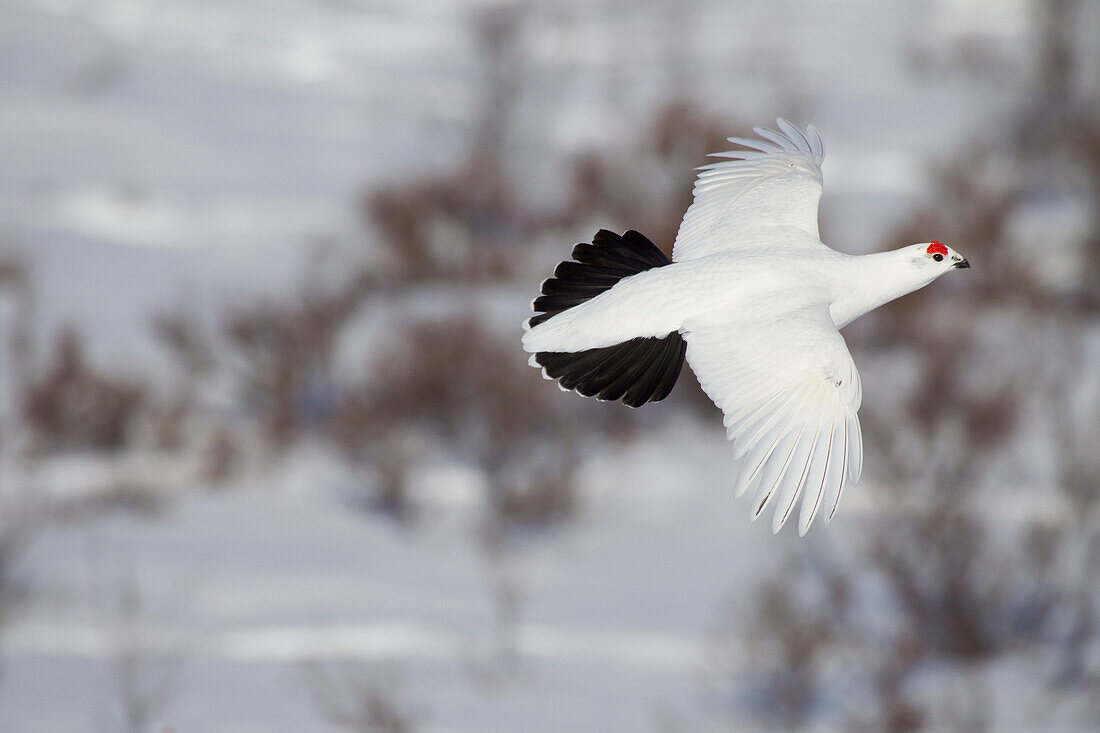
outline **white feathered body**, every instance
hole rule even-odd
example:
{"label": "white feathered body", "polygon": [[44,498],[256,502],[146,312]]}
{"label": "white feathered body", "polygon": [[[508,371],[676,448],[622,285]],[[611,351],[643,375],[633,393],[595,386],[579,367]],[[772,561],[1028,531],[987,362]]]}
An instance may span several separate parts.
{"label": "white feathered body", "polygon": [[782,313],[820,304],[827,305],[833,326],[839,329],[878,306],[925,285],[935,277],[898,268],[895,261],[910,256],[907,250],[854,257],[831,249],[802,233],[790,232],[788,247],[768,244],[740,249],[734,254],[720,252],[630,276],[597,297],[560,314],[524,334],[523,345],[527,351],[578,351],[617,344],[635,337],[662,336],[675,330],[689,335],[695,325],[708,322],[768,321],[782,317]]}

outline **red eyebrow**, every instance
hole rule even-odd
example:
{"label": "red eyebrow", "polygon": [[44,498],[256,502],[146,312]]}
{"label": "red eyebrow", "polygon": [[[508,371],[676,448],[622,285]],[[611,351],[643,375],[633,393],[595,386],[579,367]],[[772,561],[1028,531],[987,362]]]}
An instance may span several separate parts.
{"label": "red eyebrow", "polygon": [[946,256],[948,253],[948,249],[943,243],[934,240],[930,244],[926,251],[929,254],[935,254],[937,253]]}

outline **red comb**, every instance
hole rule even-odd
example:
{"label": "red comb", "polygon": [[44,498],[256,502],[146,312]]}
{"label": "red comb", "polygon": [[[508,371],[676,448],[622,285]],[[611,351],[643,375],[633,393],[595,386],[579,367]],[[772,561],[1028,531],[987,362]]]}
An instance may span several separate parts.
{"label": "red comb", "polygon": [[948,255],[948,249],[943,243],[934,240],[930,244],[926,251],[929,254],[935,254],[937,253],[946,256]]}

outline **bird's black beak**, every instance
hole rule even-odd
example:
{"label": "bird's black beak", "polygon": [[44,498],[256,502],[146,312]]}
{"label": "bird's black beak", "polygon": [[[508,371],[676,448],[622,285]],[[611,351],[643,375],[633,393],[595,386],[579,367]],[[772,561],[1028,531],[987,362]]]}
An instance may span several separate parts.
{"label": "bird's black beak", "polygon": [[970,269],[970,264],[965,258],[960,261],[954,264],[952,269]]}

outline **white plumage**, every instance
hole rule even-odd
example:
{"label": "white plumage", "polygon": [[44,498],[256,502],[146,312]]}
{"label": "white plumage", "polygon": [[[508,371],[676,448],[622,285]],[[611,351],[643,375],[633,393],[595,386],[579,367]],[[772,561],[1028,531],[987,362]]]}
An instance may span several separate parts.
{"label": "white plumage", "polygon": [[[818,204],[822,191],[821,165],[824,158],[824,145],[816,128],[809,124],[805,136],[785,120],[777,121],[786,135],[756,127],[755,132],[771,142],[733,137],[728,141],[753,149],[713,154],[727,160],[702,167],[694,188],[694,202],[681,222],[673,253],[673,260],[680,261],[697,258],[720,251],[730,251],[752,248],[758,239],[775,237],[777,228],[790,228],[795,241],[811,245],[818,240]],[[809,234],[813,240],[797,237],[797,234]]]}
{"label": "white plumage", "polygon": [[851,257],[826,247],[819,239],[817,222],[822,183],[823,140],[811,124],[804,133],[781,118],[778,131],[755,128],[762,141],[730,137],[730,141],[750,149],[715,154],[724,160],[701,168],[694,190],[694,202],[681,222],[670,263],[625,277],[590,299],[557,312],[526,330],[522,346],[538,356],[610,347],[634,339],[679,333],[687,343],[686,358],[708,396],[720,409],[740,467],[733,483],[737,496],[751,491],[753,519],[773,504],[773,532],[783,527],[802,497],[798,528],[803,536],[819,512],[830,520],[847,483],[858,483],[862,468],[862,438],[857,414],[862,397],[859,374],[838,329],[881,304],[926,285],[947,270],[970,267],[966,260],[940,242],[927,242],[880,254]]}

